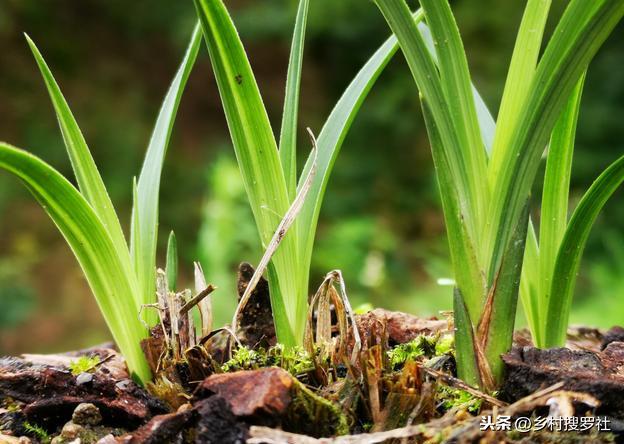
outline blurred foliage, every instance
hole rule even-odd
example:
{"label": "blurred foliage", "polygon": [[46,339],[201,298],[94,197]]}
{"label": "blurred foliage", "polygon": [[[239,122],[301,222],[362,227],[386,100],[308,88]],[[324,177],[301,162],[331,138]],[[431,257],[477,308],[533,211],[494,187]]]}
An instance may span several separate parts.
{"label": "blurred foliage", "polygon": [[[192,3],[157,0],[75,0],[0,0],[0,138],[39,154],[68,175],[70,168],[49,100],[21,33],[25,31],[36,41],[53,70],[84,132],[122,219],[127,221],[131,200],[127,178],[138,170],[158,107],[178,63],[195,18]],[[341,267],[354,305],[365,303],[427,315],[451,308],[450,287],[437,285],[438,278],[449,278],[448,255],[428,146],[416,93],[405,63],[397,56],[377,83],[355,121],[336,164],[321,215],[311,286],[318,286],[326,272]],[[219,99],[207,57],[203,50],[182,102],[164,172],[161,206],[161,249],[163,253],[169,229],[176,231],[180,253],[181,284],[192,285],[192,260],[201,259],[208,280],[220,287],[213,295],[219,320],[228,320],[234,305],[236,267],[240,261],[259,262],[261,252],[235,164]],[[102,320],[75,263],[57,233],[21,186],[5,174],[0,177],[0,353],[47,351],[88,346],[107,337]],[[302,156],[310,150],[305,126],[316,132],[350,79],[389,33],[373,3],[354,0],[316,0],[311,4],[302,83],[300,149]],[[624,55],[622,24],[603,48],[588,74],[581,112],[574,165],[573,196],[582,193],[601,169],[622,153],[622,116],[624,112],[624,79],[620,69]],[[619,296],[623,288],[624,209],[621,191],[608,205],[589,241],[572,320],[604,326],[624,322],[624,303]],[[466,46],[475,83],[495,115],[524,1],[454,0],[453,5]],[[296,0],[228,0],[247,49],[274,126],[281,112],[290,39]],[[554,11],[562,10],[565,0],[554,0]]]}
{"label": "blurred foliage", "polygon": [[248,260],[256,264],[261,254],[261,249],[250,209],[246,199],[246,194],[234,156],[229,151],[223,153],[210,165],[207,177],[208,192],[209,196],[203,206],[203,215],[198,238],[198,257],[202,264],[205,273],[218,290],[214,295],[213,305],[217,325],[230,321],[236,306],[237,292],[234,273],[241,260]]}

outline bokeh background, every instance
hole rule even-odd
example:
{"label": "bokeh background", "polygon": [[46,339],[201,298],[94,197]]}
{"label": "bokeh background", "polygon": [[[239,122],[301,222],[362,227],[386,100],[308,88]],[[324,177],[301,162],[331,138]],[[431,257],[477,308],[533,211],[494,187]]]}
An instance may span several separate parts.
{"label": "bokeh background", "polygon": [[[156,113],[181,57],[195,20],[192,1],[127,0],[0,0],[0,139],[28,149],[70,176],[71,170],[48,96],[22,34],[26,32],[36,41],[55,74],[83,130],[123,221],[129,221],[132,177],[138,173]],[[429,316],[451,308],[450,288],[437,285],[438,279],[450,276],[444,228],[426,136],[421,119],[416,88],[399,54],[385,71],[357,117],[336,164],[322,212],[310,285],[317,286],[327,270],[342,268],[355,306],[365,303]],[[242,260],[257,263],[261,254],[234,157],[206,51],[203,47],[181,104],[165,168],[161,198],[161,254],[169,230],[175,229],[179,241],[183,283],[190,284],[192,261],[199,258],[210,281],[221,287],[214,297],[220,320],[229,319],[234,306],[235,267]],[[108,339],[106,328],[71,252],[47,216],[14,178],[0,171],[0,354],[61,351],[90,345]],[[312,0],[302,83],[300,153],[310,150],[304,130],[307,125],[317,132],[343,89],[389,32],[373,3],[359,0]],[[602,49],[588,73],[579,125],[573,175],[573,201],[578,198],[600,171],[624,151],[624,38],[624,27],[620,26]],[[592,232],[577,288],[572,321],[604,327],[624,322],[624,208],[620,192],[611,201]],[[474,81],[492,110],[497,109],[524,1],[458,0],[452,2],[469,56]],[[244,41],[275,128],[279,127],[289,46],[296,6],[296,0],[227,1]],[[554,1],[554,16],[566,2]]]}

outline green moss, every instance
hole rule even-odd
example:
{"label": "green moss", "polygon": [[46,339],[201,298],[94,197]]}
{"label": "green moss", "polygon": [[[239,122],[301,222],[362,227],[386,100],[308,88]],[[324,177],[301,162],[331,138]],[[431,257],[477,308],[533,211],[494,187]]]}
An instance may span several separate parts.
{"label": "green moss", "polygon": [[3,398],[1,403],[0,404],[1,407],[7,410],[7,412],[12,413],[18,412],[21,410],[20,406],[14,399],[10,397],[5,397],[7,398]]}
{"label": "green moss", "polygon": [[159,375],[154,381],[147,384],[146,386],[149,392],[156,397],[164,401],[170,408],[173,411],[177,410],[180,406],[188,401],[187,395],[183,387],[179,383],[170,381],[165,375]]}
{"label": "green moss", "polygon": [[231,359],[224,363],[221,368],[222,371],[227,372],[242,370],[249,370],[267,367],[277,366],[282,368],[295,376],[308,372],[314,369],[314,364],[309,354],[301,347],[284,347],[280,343],[266,351],[265,349],[252,350],[247,347],[241,347],[235,350]]}
{"label": "green moss", "polygon": [[293,389],[293,400],[288,410],[288,417],[285,426],[315,437],[325,437],[330,436],[345,435],[349,433],[349,428],[346,416],[338,404],[332,402],[316,394],[294,378],[295,385]]}
{"label": "green moss", "polygon": [[435,353],[436,349],[437,337],[421,335],[409,342],[398,345],[391,350],[387,352],[392,368],[397,369],[408,361],[414,361],[421,357],[432,357]]}
{"label": "green moss", "polygon": [[279,344],[269,350],[269,356],[276,360],[275,364],[284,369],[295,376],[306,373],[314,369],[314,364],[310,355],[300,346],[286,348]]}
{"label": "green moss", "polygon": [[245,346],[243,346],[235,350],[231,359],[224,363],[221,368],[223,372],[229,372],[241,370],[249,370],[265,366],[266,358],[265,354],[261,352],[253,350]]}
{"label": "green moss", "polygon": [[481,407],[482,400],[463,390],[441,385],[437,388],[436,399],[437,403],[441,403],[443,407],[447,410],[457,407],[463,408],[472,413],[478,413]]}
{"label": "green moss", "polygon": [[454,349],[454,335],[449,334],[439,337],[435,346],[435,355],[443,355],[451,353]]}
{"label": "green moss", "polygon": [[92,371],[100,362],[99,356],[95,355],[93,356],[82,356],[77,359],[69,363],[69,368],[74,375],[78,375],[82,373]]}
{"label": "green moss", "polygon": [[50,442],[51,438],[47,431],[41,427],[35,424],[31,424],[30,422],[24,422],[23,425],[25,431],[32,436],[38,439],[42,443],[46,444]]}

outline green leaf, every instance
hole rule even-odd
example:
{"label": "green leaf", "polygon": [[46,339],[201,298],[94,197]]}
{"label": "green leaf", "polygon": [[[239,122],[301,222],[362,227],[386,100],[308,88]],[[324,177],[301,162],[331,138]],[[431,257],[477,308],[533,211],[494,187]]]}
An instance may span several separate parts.
{"label": "green leaf", "polygon": [[140,341],[147,336],[147,331],[141,324],[138,317],[138,308],[133,296],[138,289],[126,263],[127,249],[119,251],[100,219],[86,200],[62,175],[37,157],[4,143],[0,143],[0,167],[17,176],[25,185],[38,201],[57,226],[69,244],[82,268],[115,341],[126,359],[130,370],[142,381],[149,381],[150,371],[140,347]]}
{"label": "green leaf", "polygon": [[539,247],[534,226],[530,219],[529,224],[524,256],[520,287],[520,298],[533,340],[535,344],[542,344],[541,323],[540,312],[542,309],[540,307],[541,302],[539,296],[538,288],[539,278]]}
{"label": "green leaf", "polygon": [[582,198],[574,212],[570,220],[559,249],[553,275],[552,285],[545,324],[545,347],[555,347],[564,345],[570,309],[573,297],[575,282],[583,251],[591,229],[602,208],[611,196],[624,181],[624,155],[610,165],[596,180]]}
{"label": "green leaf", "polygon": [[[230,16],[221,0],[194,0],[204,33],[235,151],[249,200],[264,248],[268,245],[276,228],[289,207],[289,194],[276,143],[258,87],[242,44]],[[307,287],[304,294],[300,294],[301,289],[297,287],[298,278],[302,270],[299,265],[295,235],[291,231],[284,238],[273,258],[269,267],[269,280],[272,308],[279,341],[288,345],[296,345],[302,342],[306,313]]]}
{"label": "green leaf", "polygon": [[431,31],[437,56],[440,85],[444,93],[445,101],[459,144],[469,182],[470,189],[469,194],[474,203],[472,217],[466,221],[475,242],[479,243],[479,237],[481,229],[485,221],[487,202],[489,198],[488,183],[482,179],[487,175],[486,151],[483,146],[466,56],[458,29],[449,5],[446,0],[421,0],[428,24]]}
{"label": "green leaf", "polygon": [[529,217],[528,198],[521,216],[512,232],[512,236],[508,244],[499,269],[490,288],[489,296],[485,303],[482,317],[479,321],[478,338],[482,343],[485,354],[495,385],[492,390],[502,382],[504,365],[500,356],[510,350],[512,344],[519,289],[521,278],[522,264],[527,236],[527,229]]}
{"label": "green leaf", "polygon": [[493,154],[489,169],[489,182],[494,185],[494,180],[506,166],[502,163],[504,152],[507,148],[515,126],[520,119],[518,112],[525,101],[531,87],[531,82],[534,76],[542,41],[545,26],[550,8],[551,0],[528,0],[519,29],[498,114],[497,130],[494,139]]}
{"label": "green leaf", "polygon": [[460,290],[455,286],[453,296],[453,304],[455,335],[455,342],[456,356],[458,367],[458,376],[469,385],[477,387],[481,384],[481,374],[475,349],[476,341],[472,322]]}
{"label": "green leaf", "polygon": [[[471,86],[472,93],[475,104],[475,107],[483,143],[487,156],[491,155],[494,137],[496,128],[496,124],[486,104],[478,91],[474,85]],[[418,19],[416,21],[418,29],[422,36],[430,53],[437,66],[438,60],[436,46],[428,26]],[[414,17],[420,16],[421,10],[414,14]]]}
{"label": "green leaf", "polygon": [[[432,33],[434,41],[440,38],[448,42],[440,47],[433,45],[441,66],[444,58],[447,72],[444,79],[440,77],[431,48],[411,19],[409,9],[403,0],[374,0],[397,37],[420,92],[428,106],[439,135],[441,149],[438,164],[447,166],[449,180],[453,182],[462,229],[471,238],[462,244],[480,245],[481,221],[488,193],[483,180],[486,172],[478,173],[483,169],[486,156],[482,139],[479,135],[479,124],[472,90],[464,84],[469,81],[465,59],[461,62],[449,60],[462,48],[454,22],[450,23],[448,6],[423,2],[429,6],[429,19],[436,28],[450,27],[454,30],[453,37],[447,34],[452,31],[439,29]],[[458,259],[456,275],[468,311],[473,319],[479,319],[485,294],[480,280],[461,279],[465,273]],[[475,128],[463,127],[457,122],[465,117],[455,118],[451,108],[460,114],[469,114]],[[452,232],[455,228],[450,223],[447,230],[450,239],[465,236],[460,232]],[[456,252],[454,256],[459,257],[466,253]],[[479,250],[474,249],[480,262]],[[457,97],[458,93],[463,97],[460,101]],[[479,107],[482,114],[485,107]]]}
{"label": "green leaf", "polygon": [[423,115],[430,141],[436,176],[441,198],[449,246],[456,284],[464,299],[464,305],[468,312],[470,318],[477,319],[481,316],[482,297],[486,291],[485,280],[477,259],[475,245],[467,229],[465,220],[462,216],[459,204],[457,191],[450,175],[450,170],[444,156],[440,133],[429,107],[425,100],[421,98]]}
{"label": "green leaf", "polygon": [[[550,291],[557,254],[567,226],[569,191],[575,135],[584,80],[584,74],[571,95],[562,114],[554,127],[549,146],[542,197],[540,225],[539,266],[539,280],[538,285],[540,302],[538,312],[539,325],[542,329],[538,336],[543,338],[544,316],[551,296]],[[537,344],[539,346],[543,346],[542,342]]]}
{"label": "green leaf", "polygon": [[[51,72],[34,42],[26,35],[27,40],[46,85],[58,119],[59,124],[75,176],[82,194],[92,207],[109,233],[116,247],[120,251],[128,250],[123,232],[113,205],[80,129],[60,89]],[[123,257],[124,262],[130,263],[130,258]]]}
{"label": "green leaf", "polygon": [[299,96],[303,58],[305,34],[308,10],[309,0],[300,0],[297,13],[289,60],[286,84],[286,93],[280,134],[279,149],[280,159],[291,201],[295,198],[297,182],[297,164],[296,160]]}
{"label": "green leaf", "polygon": [[475,187],[480,187],[474,177],[470,176],[471,168],[470,157],[473,155],[461,139],[461,133],[456,130],[454,119],[447,104],[444,89],[433,57],[424,39],[413,20],[410,12],[404,0],[375,0],[391,29],[397,37],[411,71],[420,91],[431,110],[432,115],[438,127],[444,150],[444,154],[459,196],[459,205],[462,209],[462,216],[468,221],[468,227],[474,240],[477,239],[476,224],[471,224],[475,219],[480,204]]}
{"label": "green leaf", "polygon": [[490,252],[489,277],[490,282],[499,268],[505,248],[520,217],[524,205],[536,176],[542,154],[555,123],[571,93],[592,58],[624,14],[624,0],[598,0],[590,2],[583,0],[572,0],[555,30],[535,73],[529,93],[519,113],[520,119],[515,127],[508,147],[503,154],[502,164],[506,167],[494,178],[493,195],[490,211],[488,236],[484,238],[484,250]]}
{"label": "green leaf", "polygon": [[[303,207],[297,219],[299,237],[298,242],[302,260],[301,265],[302,270],[306,270],[306,275],[301,277],[300,288],[307,290],[309,277],[307,274],[310,266],[317,224],[323,199],[330,176],[346,135],[362,104],[378,78],[398,49],[398,42],[393,35],[384,42],[359,71],[345,90],[326,120],[317,139],[317,152],[316,156],[317,170]],[[307,177],[314,160],[312,156],[308,156],[301,178]],[[413,15],[413,19],[416,23],[423,19],[423,11],[418,11]],[[303,184],[299,183],[298,188]]]}
{"label": "green leaf", "polygon": [[[194,30],[184,58],[173,80],[165,97],[155,124],[138,181],[136,198],[133,210],[133,223],[138,222],[131,230],[130,250],[134,260],[135,269],[139,283],[141,304],[147,304],[153,302],[155,295],[155,269],[158,223],[158,206],[161,175],[164,161],[175,118],[184,89],[198,53],[201,42],[201,31],[198,24]],[[155,313],[150,312],[147,316],[149,324],[153,324],[155,320]]]}
{"label": "green leaf", "polygon": [[174,232],[171,230],[168,240],[166,259],[166,273],[169,291],[175,292],[177,287],[178,267],[178,250],[176,237]]}

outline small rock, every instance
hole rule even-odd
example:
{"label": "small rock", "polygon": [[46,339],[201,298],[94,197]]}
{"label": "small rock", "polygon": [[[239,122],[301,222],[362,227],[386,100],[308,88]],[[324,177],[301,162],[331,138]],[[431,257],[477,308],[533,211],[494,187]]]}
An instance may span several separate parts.
{"label": "small rock", "polygon": [[101,423],[102,419],[101,414],[99,410],[94,404],[90,403],[82,403],[77,406],[72,415],[72,420],[75,424],[84,425],[97,425]]}
{"label": "small rock", "polygon": [[84,372],[79,374],[76,378],[76,384],[79,385],[83,385],[92,382],[93,378],[93,374],[86,372]]}
{"label": "small rock", "polygon": [[109,434],[99,439],[96,444],[118,444],[119,442],[115,437],[113,434]]}
{"label": "small rock", "polygon": [[133,384],[132,380],[128,379],[124,379],[116,383],[115,386],[120,390],[126,390]]}
{"label": "small rock", "polygon": [[27,437],[25,436],[17,437],[0,433],[0,443],[3,444],[31,444],[32,441]]}
{"label": "small rock", "polygon": [[63,426],[60,436],[65,440],[73,440],[79,438],[80,434],[85,430],[81,425],[75,424],[70,421]]}

